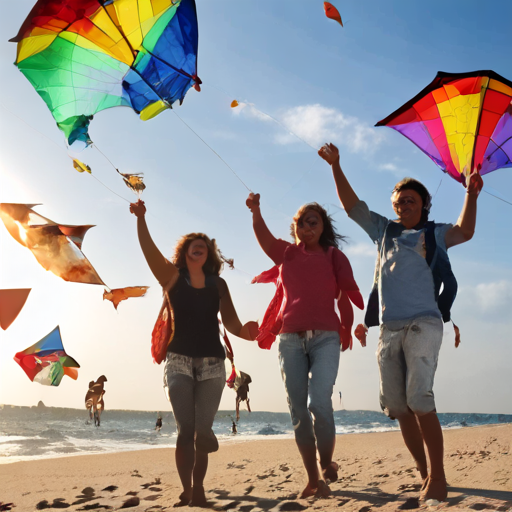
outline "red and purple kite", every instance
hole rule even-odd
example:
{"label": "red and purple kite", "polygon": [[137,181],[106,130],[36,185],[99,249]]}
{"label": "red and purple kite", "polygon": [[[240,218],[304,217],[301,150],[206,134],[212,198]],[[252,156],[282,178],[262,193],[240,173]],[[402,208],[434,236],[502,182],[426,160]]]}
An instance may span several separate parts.
{"label": "red and purple kite", "polygon": [[439,72],[434,80],[416,96],[382,121],[377,122],[376,126],[387,126],[396,130],[406,137],[425,153],[445,172],[463,184],[474,169],[479,169],[481,176],[500,168],[512,167],[512,82],[492,71],[476,71],[467,73],[453,74]]}

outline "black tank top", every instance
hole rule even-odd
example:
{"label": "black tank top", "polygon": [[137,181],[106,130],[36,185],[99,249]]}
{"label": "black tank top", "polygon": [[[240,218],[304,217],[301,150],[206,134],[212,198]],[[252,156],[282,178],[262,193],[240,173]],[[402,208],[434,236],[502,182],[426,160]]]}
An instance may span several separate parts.
{"label": "black tank top", "polygon": [[191,357],[217,357],[225,360],[225,352],[220,340],[218,316],[220,305],[220,296],[217,284],[218,276],[206,276],[204,288],[198,289],[191,286],[187,269],[181,269],[180,274],[176,283],[169,293],[169,297],[174,311],[175,329],[174,336],[167,351]]}

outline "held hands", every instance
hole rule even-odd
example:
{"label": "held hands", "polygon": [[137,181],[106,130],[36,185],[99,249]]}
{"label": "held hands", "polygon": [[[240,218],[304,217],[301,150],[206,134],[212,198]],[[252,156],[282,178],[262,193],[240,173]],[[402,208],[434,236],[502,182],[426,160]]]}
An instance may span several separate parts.
{"label": "held hands", "polygon": [[328,143],[322,146],[318,152],[319,156],[325,160],[329,165],[333,165],[334,163],[339,162],[339,150],[333,143]]}
{"label": "held hands", "polygon": [[131,203],[130,206],[130,212],[136,216],[137,218],[141,218],[145,216],[146,210],[145,204],[142,200],[138,199],[137,203]]}
{"label": "held hands", "polygon": [[259,209],[260,205],[260,194],[255,194],[251,192],[248,197],[246,201],[247,206],[253,213]]}
{"label": "held hands", "polygon": [[252,341],[254,341],[258,335],[259,331],[259,327],[257,322],[253,321],[249,321],[244,325],[240,331],[239,336],[241,338],[246,339]]}
{"label": "held hands", "polygon": [[481,191],[483,187],[483,182],[482,178],[480,174],[481,165],[478,165],[477,169],[474,169],[472,173],[466,178],[466,186],[468,195],[477,197]]}

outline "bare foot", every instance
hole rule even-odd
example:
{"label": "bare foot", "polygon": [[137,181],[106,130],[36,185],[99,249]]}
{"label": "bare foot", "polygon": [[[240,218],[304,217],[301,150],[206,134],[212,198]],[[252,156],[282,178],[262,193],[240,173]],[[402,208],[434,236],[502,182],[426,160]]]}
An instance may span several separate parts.
{"label": "bare foot", "polygon": [[426,487],[425,492],[421,498],[426,501],[433,499],[440,502],[445,501],[447,497],[447,484],[445,478],[434,478],[430,476]]}
{"label": "bare foot", "polygon": [[188,489],[190,490],[184,491],[182,492],[179,497],[179,501],[174,504],[173,507],[179,507],[188,506],[191,500],[192,494],[192,489]]}
{"label": "bare foot", "polygon": [[192,498],[189,505],[202,508],[206,508],[209,506],[205,496],[204,487],[202,486],[198,486],[194,485],[192,489]]}
{"label": "bare foot", "polygon": [[316,498],[324,498],[328,497],[331,493],[331,491],[327,483],[322,480],[321,479],[318,483],[318,487],[316,492],[315,495]]}
{"label": "bare foot", "polygon": [[430,479],[430,476],[427,475],[427,477],[423,479],[423,481],[422,485],[420,489],[420,498],[425,493]]}
{"label": "bare foot", "polygon": [[323,475],[326,481],[329,480],[329,482],[336,482],[338,478],[338,474],[339,466],[336,462],[332,461],[323,469]]}
{"label": "bare foot", "polygon": [[308,482],[307,486],[302,492],[300,498],[303,499],[313,496],[317,498],[323,498],[329,496],[331,492],[329,487],[323,480],[319,480],[314,486]]}

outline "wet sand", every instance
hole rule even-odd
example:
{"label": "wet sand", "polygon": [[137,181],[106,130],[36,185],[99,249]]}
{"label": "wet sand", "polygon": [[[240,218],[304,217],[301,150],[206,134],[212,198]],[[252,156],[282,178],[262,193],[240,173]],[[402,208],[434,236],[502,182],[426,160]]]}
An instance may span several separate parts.
{"label": "wet sand", "polygon": [[[449,492],[448,500],[440,504],[418,502],[421,480],[398,432],[346,435],[338,436],[334,460],[340,465],[339,480],[330,484],[332,495],[325,499],[300,499],[299,495],[305,484],[305,475],[294,440],[248,441],[221,445],[219,452],[211,455],[209,469],[205,482],[206,495],[212,509],[244,512],[317,510],[328,511],[355,511],[360,512],[402,510],[442,510],[459,511],[485,510],[512,511],[512,424],[494,426],[470,427],[445,431],[445,458]],[[104,510],[160,511],[173,509],[181,490],[175,465],[173,448],[111,454],[69,457],[0,465],[0,503],[14,503],[16,512],[63,509],[71,511]],[[187,507],[183,510],[201,510],[194,507]]]}

